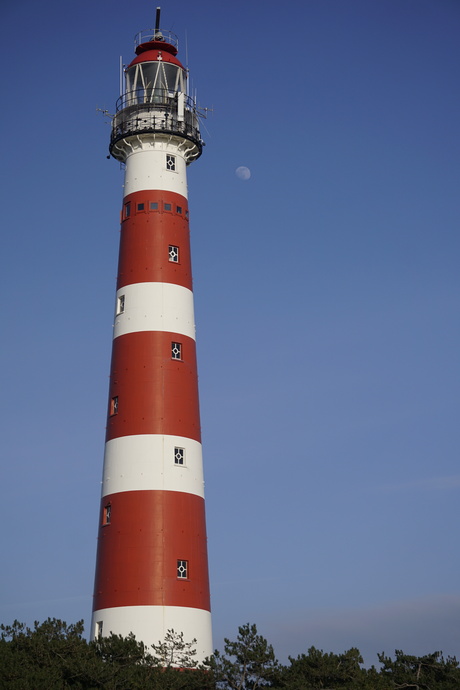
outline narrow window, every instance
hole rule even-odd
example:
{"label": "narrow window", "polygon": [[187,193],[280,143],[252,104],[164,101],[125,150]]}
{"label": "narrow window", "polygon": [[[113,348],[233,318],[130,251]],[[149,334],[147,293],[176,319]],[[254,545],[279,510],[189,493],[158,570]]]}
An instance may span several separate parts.
{"label": "narrow window", "polygon": [[158,202],[150,202],[150,210],[158,210]]}
{"label": "narrow window", "polygon": [[187,210],[186,209],[185,214],[186,219],[190,218],[189,217],[189,211]]}
{"label": "narrow window", "polygon": [[164,203],[164,210],[167,211],[171,211],[172,209],[172,205],[169,203]]}
{"label": "narrow window", "polygon": [[188,561],[184,560],[178,560],[177,563],[177,578],[182,579],[188,579]]}
{"label": "narrow window", "polygon": [[114,396],[111,400],[110,409],[110,415],[116,415],[118,412],[118,396]]}
{"label": "narrow window", "polygon": [[125,210],[124,216],[126,218],[130,217],[131,213],[131,202],[127,202],[129,203],[126,203],[124,208]]}
{"label": "narrow window", "polygon": [[103,519],[103,525],[109,525],[111,521],[111,504],[107,504],[104,508]]}
{"label": "narrow window", "polygon": [[140,211],[144,211],[145,209],[145,204],[143,203],[138,203],[137,205],[137,209],[138,213]]}
{"label": "narrow window", "polygon": [[176,206],[176,211],[178,214],[182,214],[182,207],[178,206]]}
{"label": "narrow window", "polygon": [[125,295],[119,295],[117,299],[117,307],[116,314],[118,315],[123,313],[125,309]]}
{"label": "narrow window", "polygon": [[182,358],[182,344],[177,342],[172,342],[171,345],[171,353],[172,359],[179,360],[183,359]]}
{"label": "narrow window", "polygon": [[169,245],[169,261],[172,262],[178,263],[179,261],[179,249],[178,247],[173,245]]}
{"label": "narrow window", "polygon": [[96,639],[102,637],[103,623],[102,621],[98,621],[97,623],[96,621],[95,636]]}
{"label": "narrow window", "polygon": [[185,448],[175,447],[174,452],[174,461],[176,465],[184,465]]}
{"label": "narrow window", "polygon": [[167,170],[171,171],[175,171],[176,169],[176,160],[175,156],[168,154],[166,156],[166,166]]}

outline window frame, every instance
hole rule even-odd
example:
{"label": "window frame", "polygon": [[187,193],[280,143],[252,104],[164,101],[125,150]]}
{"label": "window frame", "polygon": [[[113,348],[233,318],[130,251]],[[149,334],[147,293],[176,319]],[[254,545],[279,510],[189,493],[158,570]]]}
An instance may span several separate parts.
{"label": "window frame", "polygon": [[181,447],[176,447],[175,445],[174,450],[174,465],[177,467],[185,467],[186,464],[185,459],[185,448]]}
{"label": "window frame", "polygon": [[[180,256],[179,247],[175,245],[168,245],[168,258],[169,262],[177,264],[181,263],[180,262]],[[173,253],[171,252],[175,251],[175,257]]]}
{"label": "window frame", "polygon": [[[182,343],[180,342],[175,341],[171,341],[171,359],[175,361],[183,361],[183,354]],[[174,351],[177,350],[177,353]]]}
{"label": "window frame", "polygon": [[177,172],[176,167],[176,156],[172,154],[166,154],[166,170],[170,172]]}
{"label": "window frame", "polygon": [[[179,580],[189,580],[189,561],[184,559],[177,559],[176,572],[178,581]],[[184,568],[183,572],[181,572],[180,568]]]}
{"label": "window frame", "polygon": [[117,296],[116,315],[118,316],[124,313],[125,311],[125,294],[120,294],[122,295]]}
{"label": "window frame", "polygon": [[112,507],[110,502],[104,506],[103,513],[103,523],[102,521],[103,526],[106,526],[111,524],[111,511]]}

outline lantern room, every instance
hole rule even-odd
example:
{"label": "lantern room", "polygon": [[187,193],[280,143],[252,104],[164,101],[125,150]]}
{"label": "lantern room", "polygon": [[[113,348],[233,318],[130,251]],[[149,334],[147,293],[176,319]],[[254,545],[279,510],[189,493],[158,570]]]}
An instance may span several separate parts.
{"label": "lantern room", "polygon": [[151,103],[160,102],[168,97],[173,97],[177,94],[186,93],[186,71],[176,57],[177,51],[177,39],[168,31],[167,39],[161,34],[156,33],[153,37],[143,34],[139,34],[136,40],[137,44],[136,49],[137,57],[130,63],[125,73],[125,96],[129,94],[140,103]]}
{"label": "lantern room", "polygon": [[203,143],[200,136],[197,107],[195,102],[187,93],[187,72],[177,58],[177,37],[170,32],[160,32],[157,27],[154,32],[142,32],[136,37],[135,44],[136,56],[125,70],[125,91],[117,101],[116,114],[113,119],[110,153],[119,160],[124,160],[129,138],[143,134],[165,134],[177,136],[194,144],[187,154],[188,160],[195,159],[201,154]]}

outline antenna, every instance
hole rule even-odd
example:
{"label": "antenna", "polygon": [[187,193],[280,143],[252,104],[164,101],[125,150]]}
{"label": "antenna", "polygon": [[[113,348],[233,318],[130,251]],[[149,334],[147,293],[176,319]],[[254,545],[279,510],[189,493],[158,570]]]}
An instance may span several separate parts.
{"label": "antenna", "polygon": [[185,34],[185,50],[186,58],[185,62],[186,68],[186,94],[188,97],[189,93],[189,78],[188,80],[189,75],[188,56],[188,34],[186,29]]}
{"label": "antenna", "polygon": [[185,31],[185,61],[186,69],[187,73],[189,71],[188,54],[188,33],[186,29]]}
{"label": "antenna", "polygon": [[162,38],[160,34],[159,27],[160,29],[160,19],[161,7],[157,7],[156,9],[155,30],[154,38],[157,39],[157,35],[160,39]]}

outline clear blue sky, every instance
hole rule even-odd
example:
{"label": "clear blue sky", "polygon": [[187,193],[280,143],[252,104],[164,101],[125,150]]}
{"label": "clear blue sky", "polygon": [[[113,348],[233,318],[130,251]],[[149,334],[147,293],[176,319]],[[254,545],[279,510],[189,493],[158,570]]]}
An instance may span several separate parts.
{"label": "clear blue sky", "polygon": [[[314,0],[214,2],[180,0],[162,3],[162,26],[179,34],[182,61],[188,60],[200,104],[215,109],[202,130],[207,144],[202,158],[190,167],[189,185],[215,647],[247,621],[255,622],[283,660],[314,645],[330,652],[358,646],[371,664],[379,651],[460,653],[459,446],[459,357],[460,5],[457,0]],[[119,56],[132,60],[134,34],[154,24],[156,2],[5,2],[1,6],[2,114],[2,433],[0,621],[61,618],[69,622],[90,617],[112,332],[122,178],[118,163],[106,159],[110,125],[95,107],[113,111],[119,88]],[[248,181],[234,175],[238,166],[251,168]]]}

